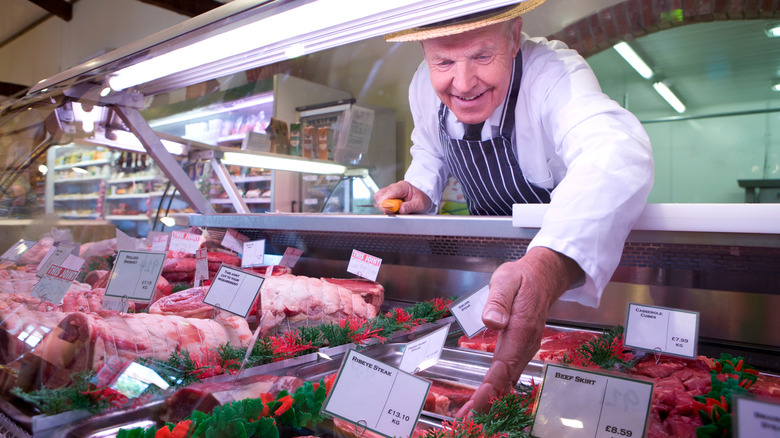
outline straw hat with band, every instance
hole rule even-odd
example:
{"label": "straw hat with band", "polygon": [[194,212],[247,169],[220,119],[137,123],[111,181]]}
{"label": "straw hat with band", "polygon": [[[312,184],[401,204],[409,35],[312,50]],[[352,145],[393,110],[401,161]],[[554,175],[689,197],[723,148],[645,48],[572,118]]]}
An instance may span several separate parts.
{"label": "straw hat with band", "polygon": [[546,0],[524,0],[515,5],[502,7],[487,11],[483,11],[454,19],[389,34],[384,37],[387,42],[399,42],[418,41],[458,34],[514,19],[522,14],[531,10],[542,4]]}

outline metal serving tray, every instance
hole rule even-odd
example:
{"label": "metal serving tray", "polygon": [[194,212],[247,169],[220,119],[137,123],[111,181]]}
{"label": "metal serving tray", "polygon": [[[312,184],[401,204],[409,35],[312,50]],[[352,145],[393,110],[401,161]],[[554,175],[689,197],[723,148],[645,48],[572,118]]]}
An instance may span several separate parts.
{"label": "metal serving tray", "polygon": [[141,427],[146,428],[153,425],[161,426],[155,419],[164,406],[164,400],[159,400],[147,404],[139,408],[113,411],[103,414],[97,415],[55,431],[50,437],[55,438],[100,438],[115,437],[120,429],[129,429]]}

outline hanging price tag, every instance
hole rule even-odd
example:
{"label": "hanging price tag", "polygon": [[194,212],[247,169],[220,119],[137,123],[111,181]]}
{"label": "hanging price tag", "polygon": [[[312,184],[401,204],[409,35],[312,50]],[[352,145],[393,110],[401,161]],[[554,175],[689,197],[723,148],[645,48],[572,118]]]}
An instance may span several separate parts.
{"label": "hanging price tag", "polygon": [[35,297],[54,304],[60,305],[65,295],[78,274],[78,269],[70,269],[57,265],[50,265],[39,282],[35,286],[31,292],[31,296]]}
{"label": "hanging price tag", "polygon": [[223,238],[221,243],[224,247],[232,250],[237,253],[242,254],[244,249],[243,248],[244,243],[249,241],[249,238],[233,229],[228,229]]}
{"label": "hanging price tag", "polygon": [[758,399],[744,396],[733,396],[734,410],[734,417],[735,421],[734,432],[735,438],[767,438],[780,436],[780,404],[773,400]]}
{"label": "hanging price tag", "polygon": [[67,257],[70,255],[78,256],[79,245],[73,244],[62,244],[50,247],[47,253],[38,265],[36,274],[41,278],[52,264],[56,264],[62,266]]}
{"label": "hanging price tag", "polygon": [[281,260],[278,264],[282,266],[287,266],[285,267],[293,268],[303,253],[303,250],[291,247],[288,247],[283,255]]}
{"label": "hanging price tag", "polygon": [[486,329],[482,319],[482,312],[487,302],[489,290],[489,286],[485,286],[470,294],[464,296],[453,302],[450,306],[450,310],[466,335],[470,338],[484,329]]}
{"label": "hanging price tag", "polygon": [[346,420],[361,428],[366,428],[387,437],[411,436],[421,413],[431,383],[359,353],[351,349],[343,360],[333,387],[323,407],[323,413]]}
{"label": "hanging price tag", "polygon": [[141,301],[150,301],[153,295],[155,287],[161,273],[162,267],[166,254],[134,251],[119,251],[114,264],[104,295]]}
{"label": "hanging price tag", "polygon": [[538,406],[531,434],[536,437],[547,438],[569,437],[574,438],[594,438],[642,437],[645,431],[653,387],[652,382],[613,376],[609,374],[582,370],[558,365],[548,364],[545,368]]}
{"label": "hanging price tag", "polygon": [[0,257],[3,260],[7,260],[15,262],[19,260],[23,254],[33,247],[37,242],[37,241],[21,239],[15,243],[4,253]]}
{"label": "hanging price tag", "polygon": [[116,234],[117,250],[120,251],[122,250],[131,251],[137,250],[137,244],[135,239],[129,236],[120,230],[116,228]]}
{"label": "hanging price tag", "polygon": [[679,310],[662,307],[650,306],[629,303],[628,310],[624,346],[634,348],[655,351],[659,350],[663,353],[690,358],[696,358],[699,321],[699,312]]}
{"label": "hanging price tag", "polygon": [[252,267],[264,265],[265,243],[265,239],[248,242],[243,243],[242,258],[242,267]]}
{"label": "hanging price tag", "polygon": [[347,272],[352,273],[361,277],[372,281],[376,281],[381,263],[382,259],[370,255],[353,249],[349,263],[347,268]]}
{"label": "hanging price tag", "polygon": [[408,343],[404,346],[403,355],[399,365],[399,369],[406,372],[412,373],[426,369],[437,363],[441,355],[450,328],[450,324],[448,324],[427,335]]}
{"label": "hanging price tag", "polygon": [[218,308],[246,318],[257,297],[261,286],[264,280],[262,277],[237,269],[222,265],[216,275],[203,300],[203,302]]}
{"label": "hanging price tag", "polygon": [[164,252],[168,251],[168,242],[170,237],[170,233],[158,232],[150,232],[151,246],[151,251],[156,252]]}
{"label": "hanging price tag", "polygon": [[180,231],[173,231],[171,234],[171,238],[169,248],[172,251],[176,251],[194,255],[200,244],[200,240],[201,236],[197,234]]}
{"label": "hanging price tag", "polygon": [[207,248],[201,248],[196,251],[196,266],[194,278],[194,286],[201,286],[203,282],[208,280],[208,263]]}

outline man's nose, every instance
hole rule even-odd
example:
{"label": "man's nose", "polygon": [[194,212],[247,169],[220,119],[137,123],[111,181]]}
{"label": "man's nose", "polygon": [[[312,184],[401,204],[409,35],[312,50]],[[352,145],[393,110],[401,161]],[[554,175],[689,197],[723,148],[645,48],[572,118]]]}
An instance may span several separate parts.
{"label": "man's nose", "polygon": [[452,84],[455,92],[466,93],[474,89],[477,83],[477,76],[473,65],[469,62],[457,62],[453,74],[453,79]]}

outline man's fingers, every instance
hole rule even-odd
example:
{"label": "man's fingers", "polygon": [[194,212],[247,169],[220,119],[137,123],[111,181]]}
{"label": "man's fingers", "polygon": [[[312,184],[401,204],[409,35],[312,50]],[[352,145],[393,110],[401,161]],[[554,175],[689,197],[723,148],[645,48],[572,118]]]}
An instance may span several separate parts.
{"label": "man's fingers", "polygon": [[515,269],[513,263],[504,263],[495,271],[491,278],[489,286],[489,295],[482,314],[483,323],[489,328],[495,330],[500,330],[506,327],[514,300],[517,292],[521,285]]}

